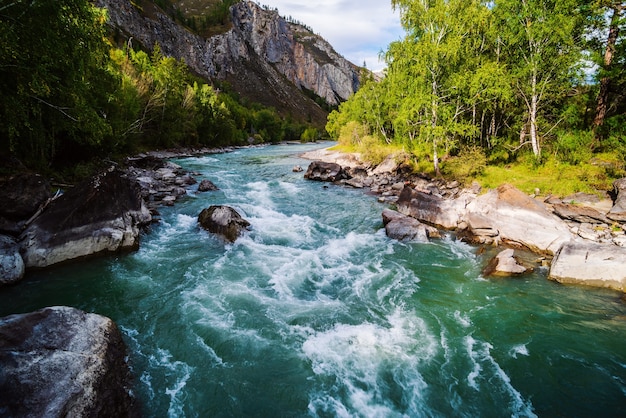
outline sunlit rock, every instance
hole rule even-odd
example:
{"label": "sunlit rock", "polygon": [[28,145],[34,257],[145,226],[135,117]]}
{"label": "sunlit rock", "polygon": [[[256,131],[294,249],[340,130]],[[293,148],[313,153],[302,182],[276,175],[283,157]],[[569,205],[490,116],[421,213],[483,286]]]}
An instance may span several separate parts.
{"label": "sunlit rock", "polygon": [[478,197],[467,205],[466,220],[469,232],[473,234],[476,240],[483,239],[487,242],[496,243],[502,242],[524,247],[536,253],[554,254],[565,243],[573,239],[573,235],[564,221],[548,211],[544,205],[536,200],[531,198],[511,185],[503,185]]}
{"label": "sunlit rock", "polygon": [[549,278],[562,283],[570,283],[609,288],[626,292],[626,248],[611,244],[600,244],[588,241],[578,241],[565,244],[555,257],[550,270]]}
{"label": "sunlit rock", "polygon": [[503,277],[520,275],[531,271],[533,270],[521,264],[514,254],[514,249],[507,249],[502,251],[494,257],[483,271],[483,276],[496,276]]}

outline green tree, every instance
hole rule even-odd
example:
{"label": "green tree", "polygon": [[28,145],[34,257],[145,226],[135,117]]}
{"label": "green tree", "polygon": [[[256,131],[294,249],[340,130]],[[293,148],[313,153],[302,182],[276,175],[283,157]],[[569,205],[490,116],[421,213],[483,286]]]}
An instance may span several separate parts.
{"label": "green tree", "polygon": [[49,164],[61,158],[70,159],[79,159],[104,146],[105,141],[112,137],[107,118],[110,109],[110,93],[116,82],[108,70],[108,45],[105,38],[105,11],[95,8],[88,0],[33,1],[15,0],[0,6],[0,117],[3,121],[0,127],[0,151],[8,152],[35,164]]}
{"label": "green tree", "polygon": [[520,129],[520,145],[528,143],[532,146],[533,153],[538,160],[541,155],[541,134],[540,121],[543,117],[549,125],[544,128],[548,132],[558,121],[546,112],[550,104],[563,99],[565,95],[572,87],[572,81],[579,78],[577,64],[581,62],[581,34],[579,1],[572,0],[497,0],[493,12],[498,20],[499,41],[503,43],[513,85],[526,110]]}

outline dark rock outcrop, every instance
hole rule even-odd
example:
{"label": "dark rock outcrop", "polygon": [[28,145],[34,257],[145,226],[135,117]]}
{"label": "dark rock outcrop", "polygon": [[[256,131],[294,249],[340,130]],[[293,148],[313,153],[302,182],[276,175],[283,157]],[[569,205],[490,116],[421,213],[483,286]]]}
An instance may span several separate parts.
{"label": "dark rock outcrop", "polygon": [[19,246],[12,237],[0,235],[0,286],[17,282],[23,278],[25,271],[25,266],[22,258],[19,252]]}
{"label": "dark rock outcrop", "polygon": [[439,234],[436,228],[431,227],[420,222],[416,219],[402,214],[398,212],[389,209],[385,209],[382,214],[383,222],[388,237],[394,239],[401,241],[428,242],[430,237],[439,237]]}
{"label": "dark rock outcrop", "polygon": [[620,222],[626,222],[626,178],[622,178],[614,182],[614,191],[616,198],[614,205],[607,215],[609,219]]}
{"label": "dark rock outcrop", "polygon": [[348,178],[348,176],[344,170],[339,164],[320,161],[312,161],[303,177],[306,179],[325,182],[333,182]]}
{"label": "dark rock outcrop", "polygon": [[51,203],[48,207],[23,233],[20,242],[26,267],[44,267],[65,261],[100,253],[136,248],[138,244],[140,227],[150,222],[152,218],[143,202],[139,188],[136,182],[124,176],[122,172],[112,169],[72,189]]}
{"label": "dark rock outcrop", "polygon": [[108,318],[67,307],[51,307],[27,314],[11,315],[0,319],[0,417],[129,417],[138,415],[129,391],[131,375],[125,360],[126,349],[117,326]]}
{"label": "dark rock outcrop", "polygon": [[214,184],[214,183],[207,179],[203,179],[200,183],[198,187],[198,192],[203,192],[216,191],[220,189]]}
{"label": "dark rock outcrop", "polygon": [[237,211],[231,207],[219,205],[220,206],[211,206],[203,211],[199,214],[198,221],[203,228],[213,233],[220,234],[228,241],[233,242],[250,226],[249,222],[241,217]]}
{"label": "dark rock outcrop", "polygon": [[13,176],[0,182],[0,232],[18,235],[21,231],[26,221],[35,214],[40,207],[46,203],[51,196],[49,183],[41,175],[26,173]]}

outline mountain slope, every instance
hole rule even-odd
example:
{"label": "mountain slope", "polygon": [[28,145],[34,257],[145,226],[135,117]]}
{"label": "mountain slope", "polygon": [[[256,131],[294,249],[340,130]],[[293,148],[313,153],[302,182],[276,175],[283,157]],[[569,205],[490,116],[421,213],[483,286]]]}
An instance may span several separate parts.
{"label": "mountain slope", "polygon": [[302,26],[291,23],[279,16],[278,12],[264,9],[252,1],[241,1],[230,8],[232,27],[224,33],[205,38],[197,35],[179,25],[154,5],[144,3],[144,7],[136,6],[129,0],[97,0],[96,5],[108,9],[109,23],[130,43],[139,42],[145,49],[151,49],[158,43],[163,53],[185,61],[194,72],[207,79],[228,81],[233,90],[252,101],[275,108],[285,116],[322,125],[326,119],[326,112],[307,95],[307,90],[324,99],[328,104],[335,105],[346,99],[359,88],[359,68],[336,53],[328,43]]}

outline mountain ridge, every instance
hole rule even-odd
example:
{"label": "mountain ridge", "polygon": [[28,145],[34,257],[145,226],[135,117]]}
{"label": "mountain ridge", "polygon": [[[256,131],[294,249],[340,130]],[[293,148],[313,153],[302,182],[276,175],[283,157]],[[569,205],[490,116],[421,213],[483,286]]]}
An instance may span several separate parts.
{"label": "mountain ridge", "polygon": [[108,9],[109,25],[130,44],[137,43],[150,51],[157,43],[164,54],[184,61],[193,72],[205,79],[228,82],[233,90],[241,96],[263,105],[276,108],[282,115],[321,126],[326,122],[327,112],[309,94],[332,106],[337,105],[358,90],[360,69],[337,53],[329,43],[303,26],[286,20],[277,11],[264,8],[252,1],[240,1],[230,8],[231,28],[225,32],[205,38],[178,24],[164,12],[156,7],[148,14],[129,0],[96,0],[96,5]]}

